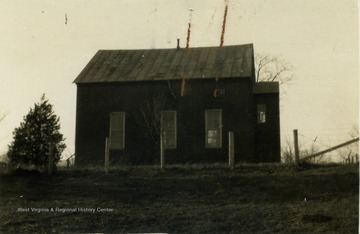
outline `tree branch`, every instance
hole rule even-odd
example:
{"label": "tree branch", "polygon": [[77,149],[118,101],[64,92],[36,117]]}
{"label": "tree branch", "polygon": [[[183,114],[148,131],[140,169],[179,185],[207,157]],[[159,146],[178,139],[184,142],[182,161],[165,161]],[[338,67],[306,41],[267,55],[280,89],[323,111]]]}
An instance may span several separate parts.
{"label": "tree branch", "polygon": [[256,82],[266,81],[269,82],[273,82],[277,81],[281,84],[288,83],[292,80],[295,78],[292,74],[293,70],[294,70],[293,66],[286,62],[282,61],[277,57],[269,55],[263,54],[256,54],[255,57],[256,80]]}

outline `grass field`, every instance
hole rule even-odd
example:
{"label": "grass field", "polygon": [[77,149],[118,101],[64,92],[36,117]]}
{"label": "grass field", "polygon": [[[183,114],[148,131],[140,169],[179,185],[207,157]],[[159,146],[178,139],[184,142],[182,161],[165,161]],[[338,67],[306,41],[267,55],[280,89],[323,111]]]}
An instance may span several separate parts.
{"label": "grass field", "polygon": [[155,167],[146,167],[118,168],[110,171],[109,175],[105,175],[102,171],[94,169],[82,170],[60,170],[54,175],[50,177],[33,173],[1,174],[0,179],[1,212],[0,221],[0,233],[44,233],[103,232],[112,233],[135,232],[197,232],[212,233],[216,232],[255,233],[288,233],[292,232],[305,233],[323,232],[340,233],[358,233],[359,176],[358,165],[347,166],[337,165],[314,166],[300,170],[282,165],[239,165],[231,172],[223,165],[188,165],[186,166],[174,166],[161,170]]}

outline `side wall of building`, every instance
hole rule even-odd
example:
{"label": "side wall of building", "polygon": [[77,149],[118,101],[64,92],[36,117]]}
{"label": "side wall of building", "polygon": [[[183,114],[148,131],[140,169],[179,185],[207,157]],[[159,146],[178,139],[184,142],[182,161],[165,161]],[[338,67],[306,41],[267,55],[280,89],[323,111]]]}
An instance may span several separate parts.
{"label": "side wall of building", "polygon": [[[110,159],[112,164],[153,164],[159,162],[159,141],[148,140],[146,127],[143,123],[142,110],[157,104],[164,110],[172,110],[177,111],[177,148],[165,150],[167,163],[204,162],[227,162],[228,146],[228,132],[233,130],[235,141],[235,158],[237,162],[277,161],[277,155],[267,159],[263,159],[270,154],[259,153],[255,144],[257,137],[262,128],[256,128],[256,102],[255,97],[252,93],[252,82],[247,78],[236,79],[222,79],[217,82],[213,79],[203,80],[199,79],[186,81],[185,96],[180,98],[181,81],[125,82],[121,83],[77,84],[76,142],[76,166],[103,165],[105,148],[105,138],[109,136],[110,112],[125,112],[126,119],[125,124],[125,150],[110,150]],[[212,110],[217,109],[222,110],[222,147],[218,149],[206,149],[205,144],[205,110]],[[264,101],[274,103],[278,100],[272,100],[273,97],[256,96],[258,101]],[[261,134],[271,134],[272,130],[279,128],[277,126],[266,128]],[[280,147],[275,143],[269,143],[266,147]],[[276,155],[279,149],[272,148],[271,155]],[[215,98],[213,94],[216,88],[220,96]],[[270,108],[268,115],[278,115],[278,110],[270,113]],[[269,140],[274,135],[265,137]],[[272,124],[269,119],[268,125]],[[158,134],[155,138],[159,138]]]}
{"label": "side wall of building", "polygon": [[280,154],[281,149],[280,142],[280,121],[279,98],[279,93],[267,93],[265,94],[256,94],[255,99],[256,105],[260,104],[266,106],[266,119],[265,123],[257,123],[255,133],[255,142],[256,148],[254,157],[256,162],[280,162],[281,158]]}

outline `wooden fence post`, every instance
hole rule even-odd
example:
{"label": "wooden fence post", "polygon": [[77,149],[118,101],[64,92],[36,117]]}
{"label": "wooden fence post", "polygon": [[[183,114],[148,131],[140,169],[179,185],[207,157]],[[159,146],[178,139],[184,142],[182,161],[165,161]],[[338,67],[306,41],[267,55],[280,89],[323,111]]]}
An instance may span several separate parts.
{"label": "wooden fence post", "polygon": [[165,158],[163,157],[165,157],[164,153],[165,155],[163,140],[163,131],[161,131],[160,134],[160,168],[163,169],[164,169]]}
{"label": "wooden fence post", "polygon": [[294,131],[293,129],[294,141],[294,145],[295,161],[295,166],[297,167],[299,163],[299,154],[298,139],[298,131],[296,128]]}
{"label": "wooden fence post", "polygon": [[229,132],[228,134],[229,140],[228,152],[229,160],[229,166],[230,170],[233,170],[234,168],[234,134],[233,132]]}
{"label": "wooden fence post", "polygon": [[351,164],[351,156],[352,150],[350,150],[348,156],[348,164]]}
{"label": "wooden fence post", "polygon": [[50,142],[49,147],[48,163],[48,175],[52,175],[53,171],[53,167],[54,151],[54,143],[52,142]]}
{"label": "wooden fence post", "polygon": [[105,174],[107,175],[109,171],[109,138],[106,138],[105,143],[105,166],[104,164],[105,168]]}

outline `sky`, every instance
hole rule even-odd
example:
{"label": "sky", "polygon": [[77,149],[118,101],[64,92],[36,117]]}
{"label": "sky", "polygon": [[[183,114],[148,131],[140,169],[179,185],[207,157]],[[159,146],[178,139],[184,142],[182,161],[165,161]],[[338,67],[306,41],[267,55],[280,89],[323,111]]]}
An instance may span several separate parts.
{"label": "sky", "polygon": [[8,144],[12,141],[12,131],[19,126],[24,117],[44,93],[54,107],[55,113],[60,117],[61,131],[66,139],[67,148],[63,154],[64,159],[74,153],[75,137],[76,85],[72,82],[99,49],[144,49],[175,48],[179,37],[181,47],[185,47],[188,23],[191,22],[190,52],[192,47],[219,46],[222,27],[225,4],[229,5],[227,16],[224,45],[235,45],[252,43],[256,53],[276,56],[291,64],[294,68],[293,73],[296,78],[290,83],[283,86],[282,91],[287,93],[281,96],[281,135],[283,146],[287,140],[292,140],[293,129],[298,129],[300,145],[316,144],[321,148],[335,145],[351,139],[349,133],[354,125],[359,123],[359,25],[358,2],[354,0],[236,0],[126,0],[0,0],[0,113],[5,113],[6,117],[0,124],[0,155],[6,153]]}

